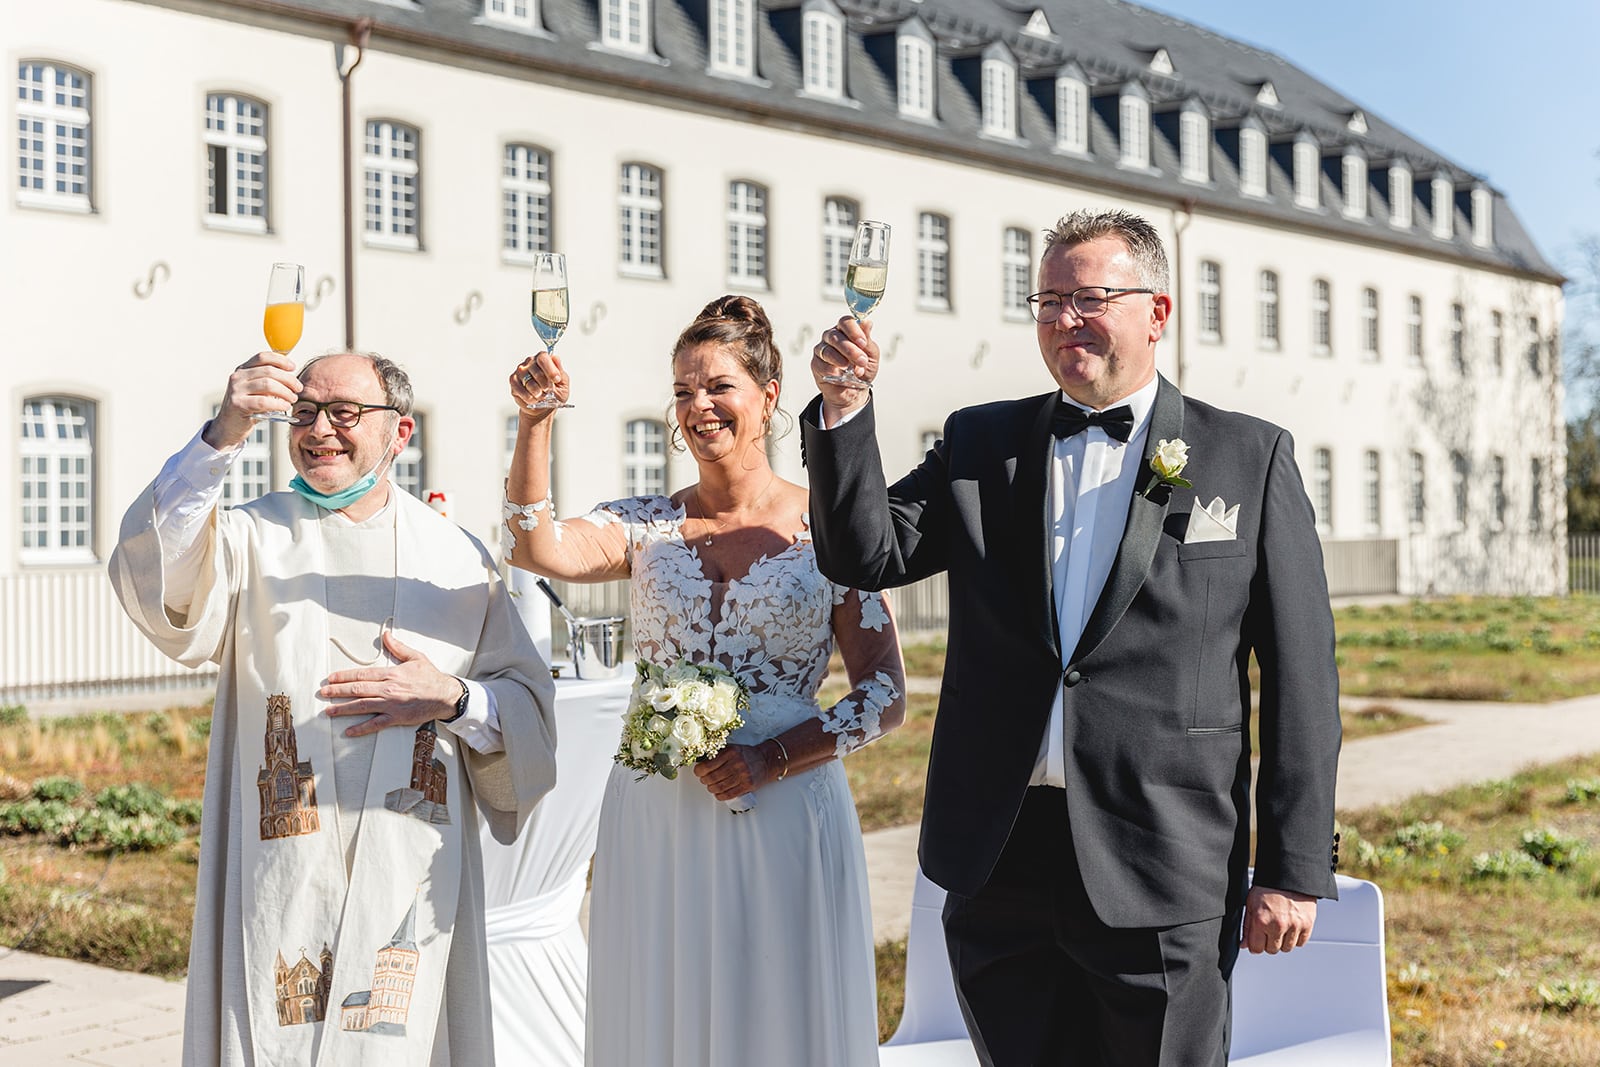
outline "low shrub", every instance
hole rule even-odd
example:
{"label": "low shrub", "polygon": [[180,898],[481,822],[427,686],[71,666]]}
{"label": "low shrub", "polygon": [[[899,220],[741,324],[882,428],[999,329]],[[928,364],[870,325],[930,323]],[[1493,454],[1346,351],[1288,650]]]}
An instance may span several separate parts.
{"label": "low shrub", "polygon": [[1584,803],[1600,799],[1600,777],[1590,779],[1568,779],[1566,783],[1566,802],[1571,803]]}
{"label": "low shrub", "polygon": [[1548,983],[1540,983],[1537,989],[1541,1008],[1567,1014],[1583,1009],[1592,1010],[1600,1008],[1600,983],[1592,979],[1571,980],[1561,979]]}
{"label": "low shrub", "polygon": [[82,812],[64,801],[28,799],[20,801],[0,804],[0,831],[12,834],[33,833],[59,835],[68,830],[78,821]]}
{"label": "low shrub", "polygon": [[103,808],[97,808],[87,813],[72,827],[60,835],[63,844],[103,846],[125,851],[148,850],[169,847],[184,837],[182,829],[169,819],[149,814],[123,816]]}
{"label": "low shrub", "polygon": [[75,800],[85,792],[85,786],[77,779],[67,776],[54,776],[40,779],[34,782],[32,789],[32,797],[42,801],[57,801],[70,802]]}
{"label": "low shrub", "polygon": [[1522,837],[1522,850],[1529,856],[1544,866],[1559,871],[1566,871],[1585,850],[1585,844],[1578,839],[1562,835],[1550,828],[1525,831]]}
{"label": "low shrub", "polygon": [[1461,846],[1466,840],[1464,835],[1446,827],[1439,821],[1417,821],[1400,828],[1391,836],[1391,843],[1411,855],[1447,855]]}
{"label": "low shrub", "polygon": [[169,801],[160,791],[145,783],[135,782],[124,785],[111,786],[99,791],[94,800],[95,807],[126,817],[144,815],[165,818],[169,811]]}
{"label": "low shrub", "polygon": [[1547,867],[1525,852],[1518,850],[1503,850],[1492,853],[1482,851],[1472,859],[1472,873],[1475,878],[1505,880],[1534,878],[1543,875]]}

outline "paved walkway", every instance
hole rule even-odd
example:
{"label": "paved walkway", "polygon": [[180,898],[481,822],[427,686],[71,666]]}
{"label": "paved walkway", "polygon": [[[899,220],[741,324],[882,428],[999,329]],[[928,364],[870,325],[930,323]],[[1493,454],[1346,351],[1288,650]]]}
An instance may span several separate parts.
{"label": "paved walkway", "polygon": [[[1348,704],[1385,703],[1424,717],[1428,726],[1348,743],[1342,753],[1336,802],[1341,811],[1392,803],[1411,795],[1509,775],[1527,766],[1600,751],[1600,695],[1596,695],[1543,706],[1396,700],[1372,701],[1348,700]],[[0,951],[0,1062],[35,1067],[94,1065],[105,1067],[164,1067],[179,1060],[183,984],[22,953]],[[915,870],[916,827],[902,827],[867,834],[866,845],[874,913],[874,933],[879,940],[905,937]]]}

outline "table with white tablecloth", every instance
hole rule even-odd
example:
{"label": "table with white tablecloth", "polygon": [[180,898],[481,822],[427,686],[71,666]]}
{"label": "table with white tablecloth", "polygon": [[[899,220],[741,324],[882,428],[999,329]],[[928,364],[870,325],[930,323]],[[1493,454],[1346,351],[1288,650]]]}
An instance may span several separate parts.
{"label": "table with white tablecloth", "polygon": [[503,846],[482,830],[488,952],[496,1060],[502,1067],[582,1065],[588,949],[579,920],[591,858],[595,849],[601,801],[621,729],[621,719],[632,684],[631,670],[617,678],[600,680],[558,679],[556,685],[557,785],[538,805],[515,843]]}

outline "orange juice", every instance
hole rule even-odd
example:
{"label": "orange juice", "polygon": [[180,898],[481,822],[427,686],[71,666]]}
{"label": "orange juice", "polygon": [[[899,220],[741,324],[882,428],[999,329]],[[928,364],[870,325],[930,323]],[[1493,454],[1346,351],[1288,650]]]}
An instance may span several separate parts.
{"label": "orange juice", "polygon": [[303,330],[304,304],[299,302],[267,304],[264,315],[264,333],[269,347],[275,352],[283,354],[293,349],[300,339]]}

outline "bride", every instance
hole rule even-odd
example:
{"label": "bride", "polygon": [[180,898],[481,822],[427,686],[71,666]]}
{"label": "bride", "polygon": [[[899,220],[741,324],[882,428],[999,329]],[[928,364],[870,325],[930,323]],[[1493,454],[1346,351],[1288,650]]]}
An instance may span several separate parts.
{"label": "bride", "polygon": [[[781,362],[766,315],[753,299],[726,295],[708,305],[677,339],[672,360],[676,423],[698,468],[698,482],[669,497],[644,496],[605,503],[581,519],[552,521],[548,510],[552,409],[527,406],[547,391],[565,402],[570,383],[558,360],[546,353],[525,361],[510,378],[521,417],[505,506],[514,566],[574,582],[630,578],[631,626],[638,657],[666,667],[681,657],[732,671],[750,689],[751,706],[725,750],[672,781],[614,766],[604,795],[591,898],[586,1063],[603,1067],[875,1066],[877,1059],[875,968],[863,847],[854,805],[840,759],[903,721],[903,671],[894,626],[882,597],[833,585],[817,571],[807,523],[807,491],[776,476],[765,451],[780,393]],[[836,642],[853,689],[830,708],[820,708],[816,697]],[[720,802],[754,792],[754,811],[735,815]]]}

